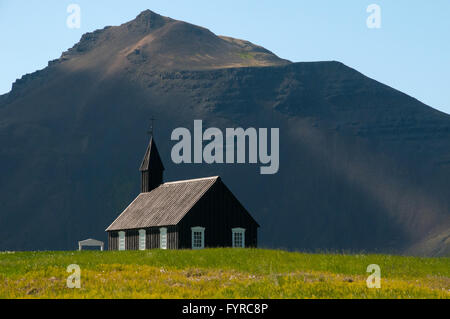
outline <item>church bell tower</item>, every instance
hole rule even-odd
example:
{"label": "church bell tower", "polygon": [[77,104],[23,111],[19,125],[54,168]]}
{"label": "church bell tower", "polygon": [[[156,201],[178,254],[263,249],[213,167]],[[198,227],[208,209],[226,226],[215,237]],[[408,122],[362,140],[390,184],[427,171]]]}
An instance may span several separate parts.
{"label": "church bell tower", "polygon": [[158,151],[156,145],[153,135],[153,132],[150,132],[151,135],[150,140],[140,167],[141,177],[141,193],[149,192],[151,191],[163,183],[163,175],[164,167]]}

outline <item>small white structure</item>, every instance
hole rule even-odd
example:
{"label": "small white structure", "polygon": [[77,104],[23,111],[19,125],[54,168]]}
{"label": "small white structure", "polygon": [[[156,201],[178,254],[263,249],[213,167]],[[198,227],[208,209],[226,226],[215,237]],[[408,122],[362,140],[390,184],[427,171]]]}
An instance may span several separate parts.
{"label": "small white structure", "polygon": [[93,239],[87,239],[78,242],[79,249],[80,251],[82,250],[82,246],[100,246],[101,251],[105,250],[104,249],[104,243],[101,241]]}

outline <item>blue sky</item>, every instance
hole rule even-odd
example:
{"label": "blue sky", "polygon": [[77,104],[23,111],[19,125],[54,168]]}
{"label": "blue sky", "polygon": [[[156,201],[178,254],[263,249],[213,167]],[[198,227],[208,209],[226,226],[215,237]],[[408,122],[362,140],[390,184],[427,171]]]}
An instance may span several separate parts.
{"label": "blue sky", "polygon": [[[292,1],[254,0],[227,1],[181,0],[147,1],[79,0],[0,0],[0,28],[1,32],[0,69],[0,94],[9,92],[12,82],[23,75],[45,67],[48,61],[59,57],[61,53],[78,41],[82,34],[109,25],[118,25],[132,19],[141,11],[149,9],[166,16],[203,26],[218,34],[244,39],[263,46],[280,56],[294,62],[307,61],[338,60],[368,76],[402,91],[433,107],[450,114],[450,9],[450,0],[421,1],[417,0],[387,0],[383,1],[347,0],[343,1],[329,0]],[[69,29],[66,24],[68,4],[79,4],[81,11],[81,29]],[[378,4],[381,9],[381,29],[369,29],[365,23],[369,14],[365,9],[371,4]]]}

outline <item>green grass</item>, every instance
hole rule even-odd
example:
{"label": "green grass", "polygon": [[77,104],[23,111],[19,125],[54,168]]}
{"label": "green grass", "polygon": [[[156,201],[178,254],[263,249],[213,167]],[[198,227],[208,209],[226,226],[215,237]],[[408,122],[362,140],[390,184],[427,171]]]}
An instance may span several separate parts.
{"label": "green grass", "polygon": [[246,60],[254,59],[254,53],[250,52],[247,52],[243,51],[245,52],[240,52],[239,55],[242,59],[248,59]]}
{"label": "green grass", "polygon": [[[30,252],[0,253],[0,298],[450,298],[450,258],[425,258],[378,255],[306,254],[276,250],[223,248],[219,249],[165,251],[161,250],[99,252],[95,251],[43,252]],[[366,269],[369,264],[378,264],[381,268],[381,289],[369,289],[366,285],[367,276]],[[71,289],[66,286],[67,273],[66,269],[69,264],[78,264],[81,269],[81,289]]]}

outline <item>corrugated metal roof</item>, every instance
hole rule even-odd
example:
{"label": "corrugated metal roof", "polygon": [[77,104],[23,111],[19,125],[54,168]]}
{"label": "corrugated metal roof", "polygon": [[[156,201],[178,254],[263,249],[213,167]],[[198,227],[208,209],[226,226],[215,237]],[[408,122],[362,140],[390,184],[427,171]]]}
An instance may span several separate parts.
{"label": "corrugated metal roof", "polygon": [[139,194],[136,198],[119,216],[105,231],[128,229],[144,228],[146,227],[176,225],[203,195],[220,177],[215,175],[214,177],[203,178],[179,181],[164,183],[150,192]]}

